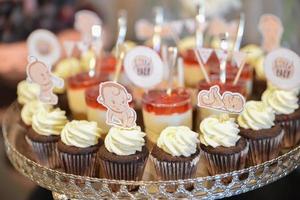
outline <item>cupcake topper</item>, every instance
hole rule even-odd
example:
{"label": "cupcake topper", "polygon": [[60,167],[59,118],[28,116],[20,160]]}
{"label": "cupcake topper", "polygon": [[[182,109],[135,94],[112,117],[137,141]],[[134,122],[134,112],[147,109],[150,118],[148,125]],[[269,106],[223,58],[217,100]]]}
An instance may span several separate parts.
{"label": "cupcake topper", "polygon": [[208,90],[201,90],[198,94],[198,106],[215,110],[222,111],[230,113],[239,113],[243,111],[244,106],[245,102],[245,98],[239,93],[235,93],[228,91],[224,92],[221,96],[220,91],[220,89],[218,85],[214,85]]}
{"label": "cupcake topper", "polygon": [[275,50],[274,50],[267,55],[264,61],[264,69],[266,77],[269,81],[277,87],[283,89],[291,89],[295,88],[300,87],[300,59],[298,55],[289,49],[280,48]]}
{"label": "cupcake topper", "polygon": [[239,51],[240,49],[241,44],[244,32],[245,22],[245,15],[246,14],[242,13],[240,14],[240,18],[238,27],[236,35],[234,44],[233,51]]}
{"label": "cupcake topper", "polygon": [[47,30],[43,29],[39,29],[34,31],[28,36],[27,43],[29,54],[29,55],[33,56],[42,61],[50,65],[51,66],[55,64],[61,56],[61,46],[56,36],[51,32]]}
{"label": "cupcake topper", "polygon": [[205,1],[203,0],[198,0],[197,5],[197,14],[195,18],[196,26],[196,47],[198,48],[203,46],[204,40],[204,33],[203,33],[206,27],[205,9]]}
{"label": "cupcake topper", "polygon": [[96,13],[89,10],[81,10],[75,13],[75,17],[74,28],[78,31],[79,31],[81,35],[82,41],[89,44],[92,40],[92,36],[90,31],[93,25],[101,25],[102,23],[101,19],[100,19]]}
{"label": "cupcake topper", "polygon": [[109,125],[121,127],[126,128],[131,128],[136,126],[136,112],[129,105],[129,101],[130,103],[132,101],[132,97],[127,91],[125,87],[120,84],[110,81],[106,81],[108,82],[104,82],[100,83],[99,88],[99,95],[97,99],[97,101],[105,107],[107,108],[106,117],[106,123]]}
{"label": "cupcake topper", "polygon": [[217,50],[216,49],[216,54],[220,62],[220,82],[223,84],[227,83],[226,82],[226,69],[228,53],[228,46],[229,46],[228,42],[229,36],[228,32],[221,34],[220,39],[221,39],[221,43],[220,45],[221,49]]}
{"label": "cupcake topper", "polygon": [[44,102],[44,103],[56,105],[58,101],[58,97],[53,93],[53,90],[54,86],[59,88],[63,88],[64,84],[64,83],[63,79],[61,79],[55,76],[51,73],[50,67],[49,67],[44,63],[42,61],[38,61],[35,57],[31,56],[28,59],[29,63],[26,68],[27,76],[27,80],[31,82],[33,82],[39,85],[40,87],[40,92],[39,97],[40,101]]}
{"label": "cupcake topper", "polygon": [[66,40],[68,41],[64,41],[63,44],[64,48],[67,58],[70,58],[71,57],[75,46],[75,42],[74,41]]}
{"label": "cupcake topper", "polygon": [[231,60],[235,61],[236,64],[239,69],[233,82],[233,85],[236,85],[238,81],[243,70],[244,66],[246,62],[247,54],[243,52],[237,51],[235,53],[234,51],[232,55],[233,59]]}
{"label": "cupcake topper", "polygon": [[117,53],[115,54],[118,54],[118,45],[122,44],[123,43],[124,43],[126,37],[127,29],[127,11],[125,10],[121,10],[120,12],[119,10],[118,26],[118,37],[116,43]]}
{"label": "cupcake topper", "polygon": [[210,57],[212,52],[213,52],[213,49],[207,48],[197,48],[193,50],[195,51],[194,52],[196,56],[198,62],[200,66],[200,70],[201,69],[207,83],[210,83],[210,79],[206,70],[204,66],[207,62]]}
{"label": "cupcake topper", "polygon": [[262,46],[265,51],[268,52],[280,47],[281,39],[282,35],[284,30],[280,19],[276,16],[271,14],[265,14],[260,17],[258,28],[261,33],[263,38],[262,42]]}
{"label": "cupcake topper", "polygon": [[163,13],[163,8],[161,7],[155,7],[154,11],[155,15],[155,21],[154,32],[152,40],[153,48],[156,52],[160,52],[161,44],[161,38],[162,26],[164,18]]}
{"label": "cupcake topper", "polygon": [[124,62],[124,69],[127,76],[130,80],[132,82],[139,87],[147,89],[151,88],[158,84],[162,81],[164,72],[163,62],[162,61],[158,54],[152,49],[148,47],[142,46],[137,46],[131,50],[127,53]]}
{"label": "cupcake topper", "polygon": [[168,53],[167,57],[169,70],[168,85],[167,94],[170,95],[171,95],[171,93],[173,85],[174,72],[177,58],[177,54],[178,52],[176,47],[169,47],[168,49]]}

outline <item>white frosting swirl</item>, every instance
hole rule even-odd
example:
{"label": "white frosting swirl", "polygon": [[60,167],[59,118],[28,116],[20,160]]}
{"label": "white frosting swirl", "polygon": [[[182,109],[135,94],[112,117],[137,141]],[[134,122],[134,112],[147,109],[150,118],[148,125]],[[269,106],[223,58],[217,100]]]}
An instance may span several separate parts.
{"label": "white frosting swirl", "polygon": [[268,129],[274,126],[275,114],[272,108],[264,103],[260,101],[248,101],[245,105],[243,112],[239,115],[238,119],[238,123],[242,128],[255,130]]}
{"label": "white frosting swirl", "polygon": [[222,115],[219,117],[210,117],[206,118],[201,122],[200,127],[200,139],[201,143],[207,146],[211,146],[214,148],[219,147],[217,146],[230,147],[235,146],[237,141],[241,138],[238,134],[240,130],[239,130],[238,126],[235,122],[234,118],[229,118],[229,116],[227,115]]}
{"label": "white frosting swirl", "polygon": [[112,153],[114,153],[120,156],[131,155],[135,154],[138,151],[142,151],[142,147],[145,145],[145,141],[144,137],[147,135],[143,132],[142,132],[140,127],[138,126],[135,127],[131,129],[126,129],[118,127],[111,127],[105,139],[105,146],[108,151]]}
{"label": "white frosting swirl", "polygon": [[61,141],[65,144],[69,146],[73,146],[81,148],[85,148],[98,144],[100,136],[101,136],[100,131],[101,133],[100,128],[99,129],[96,122],[91,122],[84,120],[74,120],[72,121],[67,123],[63,129],[61,135]]}
{"label": "white frosting swirl", "polygon": [[21,118],[23,122],[27,125],[31,125],[32,123],[32,119],[33,115],[39,111],[41,109],[49,110],[53,107],[49,104],[46,104],[40,101],[36,100],[29,102],[26,104],[24,106],[21,111]]}
{"label": "white frosting swirl", "polygon": [[157,142],[157,146],[167,153],[172,155],[173,156],[181,156],[188,157],[195,153],[197,149],[197,143],[199,143],[198,136],[198,134],[190,130],[188,127],[184,126],[172,126],[165,128],[161,133]]}
{"label": "white frosting swirl", "polygon": [[53,110],[49,110],[41,109],[36,113],[33,115],[32,120],[32,127],[34,131],[41,135],[47,136],[54,135],[60,135],[63,128],[67,122],[68,121],[66,115],[65,111],[63,111],[58,108],[57,108]]}
{"label": "white frosting swirl", "polygon": [[33,100],[37,100],[40,92],[40,86],[34,83],[29,83],[25,80],[24,80],[20,82],[19,82],[17,86],[17,100],[19,104],[23,105]]}
{"label": "white frosting swirl", "polygon": [[262,97],[262,101],[268,105],[272,107],[276,114],[290,114],[294,112],[295,110],[299,108],[298,101],[297,93],[295,91],[291,91],[272,89],[267,90],[263,93]]}

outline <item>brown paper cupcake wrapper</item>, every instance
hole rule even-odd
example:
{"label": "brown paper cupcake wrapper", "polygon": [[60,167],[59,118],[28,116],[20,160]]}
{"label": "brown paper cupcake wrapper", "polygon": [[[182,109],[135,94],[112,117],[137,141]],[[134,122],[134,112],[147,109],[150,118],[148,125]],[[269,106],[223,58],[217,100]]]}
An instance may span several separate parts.
{"label": "brown paper cupcake wrapper", "polygon": [[290,148],[295,146],[299,142],[300,138],[300,119],[295,119],[297,120],[278,121],[277,121],[283,128],[285,132],[284,135],[282,144],[283,148]]}
{"label": "brown paper cupcake wrapper", "polygon": [[38,162],[43,165],[52,169],[57,168],[60,166],[60,162],[57,149],[57,142],[43,142],[45,143],[40,142],[36,142],[30,139],[26,136],[26,140],[27,142],[31,147],[33,151],[36,156]]}
{"label": "brown paper cupcake wrapper", "polygon": [[282,139],[284,136],[284,130],[282,130],[280,134],[278,136],[271,138],[259,139],[255,140],[249,139],[246,138],[249,144],[249,151],[247,159],[247,163],[250,165],[257,165],[275,158],[279,155],[279,152],[281,147]]}
{"label": "brown paper cupcake wrapper", "polygon": [[156,172],[160,180],[170,180],[187,179],[192,178],[195,176],[200,158],[200,155],[196,157],[191,161],[187,161],[171,162],[161,161],[150,155],[150,158],[154,164]]}
{"label": "brown paper cupcake wrapper", "polygon": [[97,177],[97,174],[99,170],[97,158],[97,152],[85,154],[72,154],[61,152],[59,152],[60,162],[61,160],[61,166],[66,173],[74,174],[77,175],[93,177]]}
{"label": "brown paper cupcake wrapper", "polygon": [[241,169],[245,167],[247,155],[249,150],[249,145],[247,142],[247,145],[245,149],[240,152],[232,154],[215,154],[202,151],[207,162],[207,164],[208,170],[211,175],[226,173]]}
{"label": "brown paper cupcake wrapper", "polygon": [[[103,171],[105,177],[109,179],[121,180],[134,181],[138,181],[142,179],[147,159],[146,157],[146,159],[138,161],[139,162],[135,161],[126,163],[121,163],[104,160],[100,159],[100,164]],[[111,187],[114,191],[118,190],[119,186],[120,185],[116,185],[110,184]],[[128,190],[132,190],[136,188],[136,186],[128,186]]]}

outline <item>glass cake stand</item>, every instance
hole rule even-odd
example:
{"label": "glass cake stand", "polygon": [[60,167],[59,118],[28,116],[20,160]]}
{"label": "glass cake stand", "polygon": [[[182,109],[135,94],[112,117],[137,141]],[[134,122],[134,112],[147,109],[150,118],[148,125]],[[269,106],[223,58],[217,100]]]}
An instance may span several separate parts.
{"label": "glass cake stand", "polygon": [[6,151],[8,157],[15,168],[22,174],[39,185],[53,192],[53,198],[58,200],[77,199],[173,199],[177,198],[186,199],[214,199],[232,196],[256,189],[273,182],[287,175],[295,169],[300,163],[300,146],[284,152],[277,158],[256,166],[233,172],[214,176],[209,176],[204,167],[200,167],[199,172],[197,172],[197,178],[192,179],[169,181],[158,181],[150,162],[148,161],[145,174],[142,181],[128,181],[110,180],[103,178],[95,178],[79,176],[64,173],[59,169],[50,169],[37,163],[34,156],[26,142],[24,135],[24,129],[19,125],[20,117],[19,108],[17,103],[13,103],[8,109],[4,117],[3,124],[3,132]]}

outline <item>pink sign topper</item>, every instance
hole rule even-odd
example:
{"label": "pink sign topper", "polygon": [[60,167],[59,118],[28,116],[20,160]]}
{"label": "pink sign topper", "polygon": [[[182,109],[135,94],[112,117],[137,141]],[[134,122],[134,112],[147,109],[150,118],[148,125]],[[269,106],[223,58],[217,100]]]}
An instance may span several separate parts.
{"label": "pink sign topper", "polygon": [[281,39],[284,29],[281,21],[277,16],[270,14],[265,14],[260,17],[258,28],[261,33],[263,38],[262,45],[263,49],[268,52],[280,47]]}
{"label": "pink sign topper", "polygon": [[211,109],[216,110],[232,113],[239,113],[243,111],[245,103],[245,98],[239,93],[235,93],[228,91],[224,92],[221,96],[220,91],[220,89],[218,85],[214,85],[208,90],[201,90],[198,94],[198,106]]}
{"label": "pink sign topper", "polygon": [[265,74],[268,80],[269,81],[277,87],[283,89],[291,89],[296,88],[300,86],[300,59],[298,55],[289,49],[280,48],[275,50],[274,50],[267,55],[264,62],[264,68]]}
{"label": "pink sign topper", "polygon": [[130,107],[128,103],[132,101],[132,96],[128,93],[125,87],[120,84],[110,81],[106,81],[108,82],[104,82],[100,83],[99,88],[99,95],[97,99],[98,103],[102,104],[103,106],[107,108],[106,118],[106,122],[108,125],[120,127],[125,128],[132,128],[136,126],[136,114],[135,110]]}
{"label": "pink sign topper", "polygon": [[40,101],[44,102],[44,103],[56,105],[58,101],[58,96],[53,93],[53,89],[54,87],[63,88],[64,84],[64,80],[57,77],[52,74],[50,69],[46,64],[42,62],[37,60],[36,58],[31,56],[30,58],[29,56],[29,63],[26,68],[27,72],[27,80],[31,82],[33,82],[39,85],[40,87],[40,92],[39,97]]}

